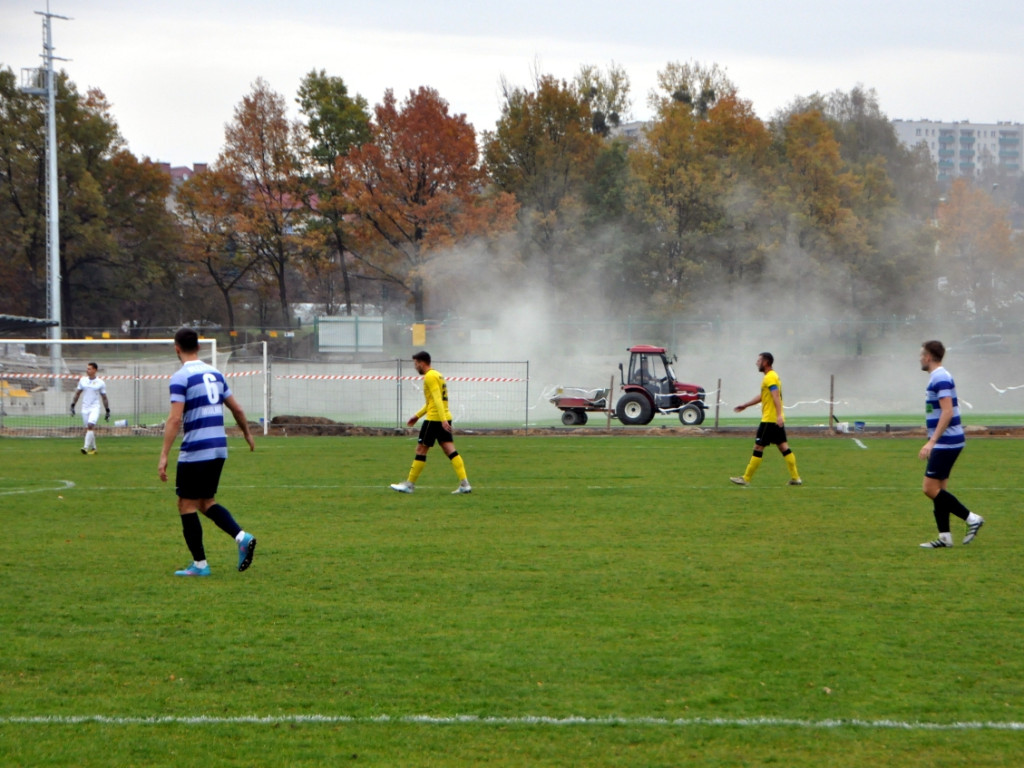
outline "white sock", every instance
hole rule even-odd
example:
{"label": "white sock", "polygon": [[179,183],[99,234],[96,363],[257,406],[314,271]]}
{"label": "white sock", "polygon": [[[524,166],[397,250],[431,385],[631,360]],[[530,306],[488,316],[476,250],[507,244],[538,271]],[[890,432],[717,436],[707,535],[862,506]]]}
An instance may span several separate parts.
{"label": "white sock", "polygon": [[974,525],[982,520],[981,516],[978,515],[972,512],[970,512],[965,522],[969,525]]}
{"label": "white sock", "polygon": [[245,536],[246,535],[244,530],[242,530],[236,535],[235,539],[237,543],[241,543]]}
{"label": "white sock", "polygon": [[948,545],[952,546],[952,534],[949,532],[939,532],[939,539]]}
{"label": "white sock", "polygon": [[207,559],[206,561],[205,559],[201,561],[194,561],[194,565],[198,568],[206,568],[208,565]]}

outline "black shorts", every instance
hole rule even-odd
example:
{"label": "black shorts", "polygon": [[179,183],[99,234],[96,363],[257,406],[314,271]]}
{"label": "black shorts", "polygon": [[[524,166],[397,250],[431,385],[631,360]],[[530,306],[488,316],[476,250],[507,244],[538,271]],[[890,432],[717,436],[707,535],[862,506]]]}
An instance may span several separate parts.
{"label": "black shorts", "polygon": [[218,489],[220,478],[225,459],[214,459],[209,461],[197,462],[181,462],[177,463],[176,484],[176,493],[179,498],[188,499],[211,499],[215,497]]}
{"label": "black shorts", "polygon": [[933,449],[929,455],[925,473],[926,477],[938,480],[945,480],[949,478],[953,467],[962,449],[958,448],[950,449]]}
{"label": "black shorts", "polygon": [[453,442],[454,439],[451,431],[444,429],[441,422],[437,421],[424,421],[421,426],[418,443],[430,448],[436,443],[446,443]]}
{"label": "black shorts", "polygon": [[773,444],[778,445],[788,442],[785,428],[774,422],[760,422],[755,440],[755,444],[762,447],[766,447]]}

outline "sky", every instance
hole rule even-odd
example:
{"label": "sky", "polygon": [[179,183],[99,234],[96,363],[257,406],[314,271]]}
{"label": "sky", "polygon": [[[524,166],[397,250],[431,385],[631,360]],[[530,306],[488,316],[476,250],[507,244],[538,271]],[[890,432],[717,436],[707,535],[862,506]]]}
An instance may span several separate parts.
{"label": "sky", "polygon": [[[400,100],[420,85],[434,88],[480,132],[493,129],[501,114],[500,81],[527,87],[538,73],[571,80],[582,64],[623,66],[632,81],[632,119],[649,119],[648,96],[666,63],[694,61],[720,66],[764,120],[799,97],[862,86],[876,91],[882,110],[892,119],[1024,123],[1024,2],[996,0],[974,5],[944,0],[859,0],[855,2],[732,0],[698,3],[681,0],[520,0],[514,3],[389,0],[373,3],[344,0],[175,0],[49,0],[49,12],[71,18],[52,22],[55,54],[81,93],[94,86],[104,92],[129,149],[137,156],[182,166],[215,161],[224,144],[224,128],[256,79],[261,77],[292,106],[302,77],[314,69],[342,78],[350,89],[375,106],[390,87]],[[19,70],[41,64],[43,0],[0,0],[0,66]]]}

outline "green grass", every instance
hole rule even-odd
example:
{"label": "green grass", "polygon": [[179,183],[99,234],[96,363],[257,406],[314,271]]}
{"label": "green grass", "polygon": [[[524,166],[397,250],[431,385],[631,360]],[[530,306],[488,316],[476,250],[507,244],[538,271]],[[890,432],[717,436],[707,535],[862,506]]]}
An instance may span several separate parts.
{"label": "green grass", "polygon": [[[1019,553],[1024,547],[1017,486],[1020,442],[973,439],[956,468],[951,489],[989,521],[973,545],[942,552],[917,548],[935,533],[929,504],[920,493],[919,440],[862,436],[863,449],[848,438],[793,440],[806,486],[791,489],[778,452],[769,453],[749,489],[727,482],[747,464],[751,438],[601,437],[458,437],[475,491],[454,497],[455,475],[436,448],[412,497],[386,489],[406,474],[415,444],[410,438],[260,438],[254,455],[235,440],[218,499],[260,540],[252,569],[236,573],[234,543],[208,522],[204,528],[213,577],[186,581],[170,574],[188,562],[171,489],[157,480],[158,439],[101,439],[98,456],[82,457],[77,440],[0,440],[0,496],[4,535],[0,541],[0,764],[34,766],[166,765],[671,766],[1017,766],[1023,749],[1024,683]],[[417,716],[491,718],[460,722],[415,720]],[[961,728],[958,723],[1002,724],[1006,727]]]}

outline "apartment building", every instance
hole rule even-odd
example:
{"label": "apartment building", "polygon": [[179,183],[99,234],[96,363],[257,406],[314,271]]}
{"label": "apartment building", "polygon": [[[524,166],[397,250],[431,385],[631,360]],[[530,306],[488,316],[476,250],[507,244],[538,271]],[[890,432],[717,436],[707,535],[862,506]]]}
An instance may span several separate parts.
{"label": "apartment building", "polygon": [[953,122],[894,120],[893,125],[898,137],[905,145],[912,147],[922,143],[927,147],[937,167],[937,177],[939,181],[950,181],[957,177],[976,177],[987,171],[999,170],[1014,176],[1021,176],[1021,153],[1024,140],[1024,124],[1005,122],[992,124]]}

